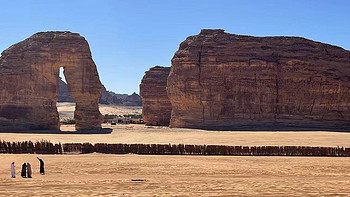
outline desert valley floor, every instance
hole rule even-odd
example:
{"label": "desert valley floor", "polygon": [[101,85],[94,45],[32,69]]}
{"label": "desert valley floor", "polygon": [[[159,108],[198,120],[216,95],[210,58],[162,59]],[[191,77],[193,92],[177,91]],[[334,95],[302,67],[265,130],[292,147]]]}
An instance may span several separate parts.
{"label": "desert valley floor", "polygon": [[[124,155],[100,154],[95,153],[82,155],[72,154],[56,155],[0,154],[0,196],[98,196],[102,195],[117,196],[350,196],[350,158],[322,157],[269,157],[207,156],[170,156],[136,155],[130,154]],[[273,132],[263,131],[210,131],[195,129],[185,129],[162,127],[147,127],[143,125],[129,124],[131,125],[103,126],[114,129],[111,134],[36,134],[12,133],[0,133],[0,139],[8,141],[40,140],[44,139],[52,142],[129,143],[186,144],[260,145],[293,145],[316,146],[339,146],[350,147],[350,133],[346,132],[304,131]],[[20,167],[23,162],[32,163],[33,179],[20,179]],[[46,175],[40,175],[38,171],[39,162],[35,159],[37,155],[45,160]],[[10,179],[10,165],[12,161],[16,162],[16,179]],[[128,113],[132,111],[139,113],[138,109],[124,109],[117,108],[123,113]],[[61,126],[62,130],[70,133],[75,128],[70,126]],[[113,109],[107,113],[114,113]]]}
{"label": "desert valley floor", "polygon": [[[111,196],[346,196],[350,195],[350,158],[288,157],[234,157],[212,156],[167,156],[113,155],[96,154],[80,155],[38,155],[46,161],[46,175],[39,175],[36,155],[2,155],[0,157],[0,196],[98,196],[102,195]],[[12,161],[16,161],[18,165],[24,162],[31,162],[33,170],[33,179],[16,178],[10,179],[9,168]],[[20,170],[18,166],[15,173],[19,176]]]}
{"label": "desert valley floor", "polygon": [[73,142],[108,143],[129,143],[160,144],[187,144],[238,145],[261,146],[270,145],[323,146],[339,146],[350,147],[350,133],[346,132],[307,131],[259,131],[209,131],[197,129],[167,128],[169,127],[149,127],[139,124],[131,124],[127,125],[116,125],[118,126],[103,125],[104,127],[113,129],[112,134],[71,134],[75,126],[61,126],[61,130],[68,134],[44,134],[10,133],[0,133],[0,139],[7,141],[23,141],[30,140],[35,141],[44,139],[53,142],[59,142],[64,143]]}
{"label": "desert valley floor", "polygon": [[[350,196],[350,158],[320,157],[248,157],[226,156],[167,156],[135,155],[131,154],[123,155],[93,154],[81,155],[38,155],[45,160],[47,174],[43,176],[38,173],[38,162],[35,155],[24,154],[18,155],[0,154],[0,195],[12,196],[37,196],[41,195],[58,196],[97,196],[101,195],[122,196],[280,196]],[[113,127],[113,132],[109,134],[14,134],[1,133],[0,138],[7,141],[38,140],[45,139],[54,142],[78,142],[139,143],[166,143],[248,145],[298,145],[321,146],[350,146],[350,133],[338,132],[235,132],[225,131],[209,131],[189,129],[173,129],[162,127],[146,127],[142,125],[119,125]],[[31,162],[34,173],[32,179],[19,178],[20,165],[25,162]],[[10,165],[12,161],[17,162],[16,179],[10,179]],[[73,129],[63,125],[62,129],[70,130]],[[143,181],[132,181],[134,179]]]}

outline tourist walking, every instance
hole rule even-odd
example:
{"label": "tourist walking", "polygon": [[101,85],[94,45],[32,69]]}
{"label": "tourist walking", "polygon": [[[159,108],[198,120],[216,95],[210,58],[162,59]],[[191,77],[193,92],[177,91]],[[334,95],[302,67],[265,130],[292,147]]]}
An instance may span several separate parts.
{"label": "tourist walking", "polygon": [[16,178],[15,173],[15,162],[12,162],[11,165],[11,178]]}
{"label": "tourist walking", "polygon": [[39,160],[40,164],[40,174],[44,175],[45,173],[44,167],[44,163],[43,160],[38,157],[36,158]]}
{"label": "tourist walking", "polygon": [[26,167],[27,169],[26,163],[23,163],[22,166],[21,176],[22,178],[26,178]]}
{"label": "tourist walking", "polygon": [[32,178],[32,171],[30,163],[27,163],[27,178]]}

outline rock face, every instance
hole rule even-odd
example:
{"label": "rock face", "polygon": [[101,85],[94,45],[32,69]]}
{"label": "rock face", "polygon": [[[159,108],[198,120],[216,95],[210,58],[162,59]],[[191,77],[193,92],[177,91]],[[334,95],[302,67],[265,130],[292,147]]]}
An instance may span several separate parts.
{"label": "rock face", "polygon": [[146,125],[169,125],[172,107],[166,92],[167,80],[170,71],[170,67],[164,67],[156,66],[147,71],[144,76],[140,85],[140,95],[142,99],[142,106],[143,104],[142,115],[143,119],[146,123]]}
{"label": "rock face", "polygon": [[59,68],[63,66],[65,77],[67,81],[70,94],[76,103],[75,117],[77,130],[101,128],[102,118],[98,108],[98,101],[101,91],[101,85],[95,64],[92,59],[88,43],[85,38],[76,33],[66,32],[41,32],[35,34],[29,38],[10,47],[2,52],[0,59],[0,130],[13,129],[59,129],[59,121],[56,103],[58,95],[59,73]]}
{"label": "rock face", "polygon": [[338,47],[298,37],[260,37],[244,36],[226,33],[222,30],[202,30],[199,35],[189,37],[182,43],[172,59],[172,65],[167,84],[167,91],[172,106],[171,127],[208,128],[227,128],[231,129],[248,128],[294,127],[315,128],[350,128],[350,52]]}

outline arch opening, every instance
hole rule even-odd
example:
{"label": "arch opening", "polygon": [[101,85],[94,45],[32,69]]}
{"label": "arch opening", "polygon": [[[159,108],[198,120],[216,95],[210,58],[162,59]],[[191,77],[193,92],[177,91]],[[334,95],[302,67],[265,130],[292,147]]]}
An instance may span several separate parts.
{"label": "arch opening", "polygon": [[74,129],[75,122],[74,115],[76,104],[74,100],[70,95],[68,88],[66,79],[64,73],[64,67],[60,67],[59,70],[59,74],[58,91],[59,91],[56,105],[59,117],[60,127],[61,130],[69,130]]}

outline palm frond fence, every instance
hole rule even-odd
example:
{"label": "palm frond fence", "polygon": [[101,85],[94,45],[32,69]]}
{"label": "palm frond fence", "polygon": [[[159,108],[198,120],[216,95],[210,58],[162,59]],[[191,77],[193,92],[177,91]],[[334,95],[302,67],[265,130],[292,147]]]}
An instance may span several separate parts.
{"label": "palm frond fence", "polygon": [[98,143],[94,144],[88,143],[53,143],[49,141],[42,140],[35,143],[31,141],[13,142],[0,141],[0,153],[15,154],[20,154],[24,153],[29,154],[68,154],[72,153],[85,154],[90,153],[119,154],[130,154],[128,153],[144,155],[210,155],[243,156],[317,156],[340,157],[350,157],[350,148],[340,147],[322,147],[300,146],[238,146],[216,145],[195,145],[173,144],[116,144]]}

